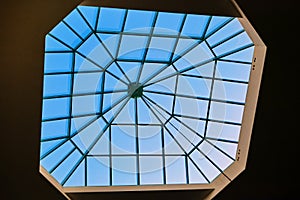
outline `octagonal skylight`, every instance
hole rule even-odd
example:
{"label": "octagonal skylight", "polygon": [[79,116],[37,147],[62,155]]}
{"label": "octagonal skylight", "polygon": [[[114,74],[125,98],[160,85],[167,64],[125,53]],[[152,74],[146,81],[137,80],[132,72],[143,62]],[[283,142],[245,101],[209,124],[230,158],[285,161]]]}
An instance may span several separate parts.
{"label": "octagonal skylight", "polygon": [[236,159],[254,51],[254,45],[238,18],[228,17],[126,9],[90,6],[78,6],[46,35],[41,146],[41,165],[62,187],[105,186],[133,186],[191,184],[209,184],[221,175],[230,180],[224,172]]}

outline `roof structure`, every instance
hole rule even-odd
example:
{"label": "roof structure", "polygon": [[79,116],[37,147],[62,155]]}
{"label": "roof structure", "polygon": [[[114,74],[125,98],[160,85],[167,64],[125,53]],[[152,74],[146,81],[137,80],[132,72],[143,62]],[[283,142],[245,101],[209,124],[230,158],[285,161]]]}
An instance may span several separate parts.
{"label": "roof structure", "polygon": [[41,142],[41,173],[65,194],[76,192],[182,189],[214,189],[206,198],[212,198],[245,168],[246,161],[265,52],[265,46],[240,10],[236,7],[241,16],[227,16],[140,9],[134,9],[105,5],[88,5],[84,3],[75,9],[47,34],[45,49],[44,84]]}

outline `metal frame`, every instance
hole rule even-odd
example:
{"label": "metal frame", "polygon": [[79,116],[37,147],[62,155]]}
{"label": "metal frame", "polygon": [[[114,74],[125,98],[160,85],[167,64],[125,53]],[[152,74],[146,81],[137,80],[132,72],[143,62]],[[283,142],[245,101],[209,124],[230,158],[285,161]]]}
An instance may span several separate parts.
{"label": "metal frame", "polygon": [[[244,112],[242,124],[237,124],[230,122],[223,121],[222,123],[241,125],[241,129],[240,138],[238,144],[238,149],[236,157],[231,159],[235,160],[233,164],[224,171],[220,170],[222,175],[220,175],[209,184],[180,184],[176,185],[130,186],[86,187],[76,187],[64,188],[40,165],[40,173],[44,176],[68,199],[70,199],[67,194],[70,193],[93,192],[135,191],[164,190],[199,190],[214,189],[205,199],[211,199],[217,194],[237,176],[245,169],[250,142],[250,140],[255,113],[259,90],[266,50],[266,47],[234,0],[232,0],[232,3],[238,11],[241,17],[239,19],[245,30],[253,41],[255,47],[253,59],[252,63],[247,63],[252,65],[252,69],[249,82],[246,103],[240,102],[224,102],[239,105],[244,105]],[[103,106],[103,96],[101,99],[101,108],[96,118],[86,124],[83,129],[94,121],[98,119],[111,109],[121,103],[125,106],[130,98],[130,93],[122,98],[119,102],[109,108],[102,110]],[[150,110],[156,115],[153,107],[159,108],[159,106],[145,95],[141,98]],[[105,72],[128,85],[131,83],[128,77],[127,78],[128,84],[109,71],[109,65],[104,68],[100,66],[99,72]],[[63,182],[65,183],[81,162],[86,162],[86,157],[90,151],[82,152],[82,158]],[[108,124],[98,137],[98,140],[107,129],[111,133],[110,125],[112,125],[114,119],[108,119],[101,117]],[[161,126],[165,126],[171,118],[179,117],[174,114],[174,103],[171,112],[160,108],[160,110],[164,110],[170,117],[165,123],[161,122]],[[209,101],[209,106],[212,101],[221,101],[212,99],[212,88],[210,91],[210,98],[195,97],[184,95],[185,98],[201,99]],[[103,75],[102,90],[96,94],[102,95],[107,93],[120,92],[125,91],[104,91],[104,85],[105,75]],[[149,46],[152,37],[171,37],[173,36],[155,35],[152,30],[151,35],[148,39],[147,46]],[[73,54],[73,61],[75,58],[75,52],[84,57],[91,62],[94,62],[71,47]],[[67,95],[64,97],[91,95],[95,95],[95,93],[87,93],[85,94],[75,94]],[[142,59],[138,61],[143,64],[150,61],[146,61],[147,49]],[[174,101],[176,97],[184,96],[183,95],[164,93],[162,94],[173,96]],[[216,80],[224,80],[216,78],[214,77],[198,77],[212,80],[212,82]],[[199,119],[206,121],[205,132],[207,127],[209,109],[208,109],[206,118]],[[177,81],[182,71],[176,70],[175,76]],[[223,58],[221,56],[206,62],[215,62]],[[69,119],[69,117],[64,118],[46,119],[43,122],[61,119]],[[140,156],[138,146],[138,138],[137,136],[136,146],[137,156]],[[191,152],[186,152],[185,159],[194,150],[198,148],[198,143]],[[73,63],[71,78],[73,81],[75,72]],[[120,66],[119,66],[115,60],[109,64],[116,63],[124,75],[126,75]],[[135,33],[124,33],[122,30],[122,35],[138,35]],[[137,116],[137,100],[135,100],[135,115]],[[142,68],[141,66],[137,81],[139,82],[141,74]],[[135,126],[137,131],[139,124],[136,116],[136,121]],[[171,66],[173,62],[166,62],[166,67]],[[52,96],[50,97],[45,97],[45,99],[57,98],[59,96]],[[233,80],[226,80],[230,82],[247,83]],[[203,37],[194,39],[199,39],[199,43],[203,41]],[[145,87],[144,92],[151,92],[155,93],[155,91],[148,91]],[[126,62],[136,62],[136,60],[126,60]],[[89,116],[89,114],[84,115],[74,116],[75,117]],[[58,73],[50,73],[44,75],[55,75]],[[70,114],[72,109],[72,101],[70,104]],[[174,36],[178,43],[179,36]],[[163,151],[163,157],[167,155]],[[169,60],[172,61],[173,54]],[[164,173],[164,184],[166,178]],[[70,138],[66,137],[65,142]],[[102,43],[101,39],[98,37],[99,41]],[[69,120],[69,129],[71,124]],[[111,151],[109,157],[111,160]],[[137,183],[139,183],[139,175],[138,178]],[[173,134],[166,129],[171,135]],[[94,146],[97,141],[93,142]],[[230,142],[236,143],[235,140]],[[76,134],[82,130],[78,130]],[[121,111],[119,108],[118,114]],[[138,136],[138,131],[135,132]],[[50,35],[54,38],[56,36]],[[120,46],[120,39],[118,47]],[[217,140],[217,138],[210,138]],[[72,83],[71,92],[73,87]],[[143,34],[137,34],[142,36]],[[90,71],[88,73],[94,73]],[[145,86],[153,84],[151,83]],[[94,113],[90,115],[96,115]]]}

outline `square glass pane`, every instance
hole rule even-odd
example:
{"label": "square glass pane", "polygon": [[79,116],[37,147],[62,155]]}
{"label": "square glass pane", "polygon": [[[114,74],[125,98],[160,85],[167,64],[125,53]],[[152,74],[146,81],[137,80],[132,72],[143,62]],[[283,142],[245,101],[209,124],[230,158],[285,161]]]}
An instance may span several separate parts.
{"label": "square glass pane", "polygon": [[107,157],[100,157],[90,156],[92,157],[87,157],[87,185],[90,186],[108,186],[110,183],[110,169],[109,158]]}
{"label": "square glass pane", "polygon": [[124,19],[126,14],[126,10],[122,9],[110,8],[101,8],[100,10],[100,14],[98,22],[97,29],[98,31],[111,32],[118,32],[122,30],[123,24]]}
{"label": "square glass pane", "polygon": [[181,156],[180,157],[174,156],[166,156],[166,178],[167,184],[186,184],[187,180],[186,172],[185,157]]}
{"label": "square glass pane", "polygon": [[73,54],[71,53],[45,53],[45,57],[44,70],[45,73],[65,72],[70,72],[72,68],[73,62]]}
{"label": "square glass pane", "polygon": [[163,164],[162,157],[158,156],[141,156],[139,161],[140,167],[140,179],[141,185],[149,185],[162,184],[163,182]]}
{"label": "square glass pane", "polygon": [[136,157],[128,156],[121,157],[117,156],[114,156],[112,159],[112,166],[113,170],[112,177],[112,184],[116,186],[129,185],[137,185],[137,174]]}
{"label": "square glass pane", "polygon": [[154,23],[154,18],[156,14],[155,12],[138,10],[129,10],[127,16],[125,24],[125,32],[144,33],[149,33],[155,22]]}
{"label": "square glass pane", "polygon": [[55,99],[44,99],[43,102],[43,111],[42,118],[45,119],[59,118],[63,117],[67,117],[70,111],[70,98],[57,98]]}
{"label": "square glass pane", "polygon": [[66,95],[70,95],[71,85],[71,76],[67,74],[63,75],[45,75],[44,77],[44,81],[43,96],[46,97],[53,96]]}

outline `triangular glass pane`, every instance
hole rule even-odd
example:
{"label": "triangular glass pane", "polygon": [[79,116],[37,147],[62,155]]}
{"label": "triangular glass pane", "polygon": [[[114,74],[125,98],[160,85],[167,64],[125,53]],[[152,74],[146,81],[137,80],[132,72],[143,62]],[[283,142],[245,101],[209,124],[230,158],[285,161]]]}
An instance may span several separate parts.
{"label": "triangular glass pane", "polygon": [[66,187],[74,187],[85,186],[85,161],[82,161],[80,164],[64,185]]}
{"label": "triangular glass pane", "polygon": [[108,73],[105,73],[105,79],[104,90],[107,91],[121,90],[128,89],[128,86],[119,80],[118,81],[118,77],[115,77]]}
{"label": "triangular glass pane", "polygon": [[125,74],[124,76],[125,73],[126,75],[125,71],[124,74],[123,73],[121,70],[121,69],[123,70],[120,66],[119,68],[115,62],[111,64],[107,69],[107,71],[108,71],[115,75],[119,78],[128,83],[128,79],[127,81]]}
{"label": "triangular glass pane", "polygon": [[184,56],[185,52],[186,52],[191,49],[197,46],[200,42],[199,40],[188,38],[180,38],[178,41],[174,54],[173,61],[176,59],[176,60],[183,56]]}
{"label": "triangular glass pane", "polygon": [[207,77],[213,77],[213,74],[215,62],[213,61],[195,68],[193,68],[189,70],[184,72],[183,74],[193,75]]}
{"label": "triangular glass pane", "polygon": [[153,113],[149,107],[148,108],[144,101],[139,98],[138,100],[137,98],[138,104],[138,123],[143,124],[161,124],[159,120],[157,118]]}
{"label": "triangular glass pane", "polygon": [[93,30],[95,30],[95,26],[97,18],[99,8],[90,6],[78,6],[79,11],[82,13],[84,17],[87,21]]}
{"label": "triangular glass pane", "polygon": [[98,66],[94,63],[89,60],[84,58],[84,57],[77,53],[75,53],[75,65],[74,72],[78,72],[93,71],[101,71],[104,69],[100,66]]}
{"label": "triangular glass pane", "polygon": [[41,158],[45,156],[45,154],[46,154],[50,151],[57,147],[65,141],[67,139],[56,139],[58,140],[53,140],[49,141],[41,142],[40,152],[40,156]]}
{"label": "triangular glass pane", "polygon": [[72,11],[64,20],[69,26],[73,28],[73,30],[83,38],[86,38],[92,31],[92,30],[85,21],[80,14],[77,9],[76,9]]}
{"label": "triangular glass pane", "polygon": [[101,133],[102,133],[106,126],[106,124],[102,118],[99,118],[77,134],[77,135],[72,138],[72,140],[76,145],[77,147],[81,149],[82,153],[83,152],[89,151],[92,146],[92,145]]}
{"label": "triangular glass pane", "polygon": [[45,47],[45,51],[71,51],[71,49],[66,46],[49,35],[46,35],[45,44],[46,42]]}
{"label": "triangular glass pane", "polygon": [[135,124],[135,115],[136,113],[134,101],[132,98],[125,106],[120,109],[122,109],[118,116],[117,115],[113,123],[121,123],[119,124],[126,123]]}
{"label": "triangular glass pane", "polygon": [[165,64],[149,63],[144,63],[140,79],[140,83],[142,83],[152,76],[152,75],[156,73],[160,70],[165,66],[167,65]]}
{"label": "triangular glass pane", "polygon": [[115,58],[116,58],[116,56],[119,44],[120,39],[120,35],[113,34],[109,34],[99,33],[97,34],[101,40],[108,49],[111,55]]}
{"label": "triangular glass pane", "polygon": [[107,130],[101,137],[97,142],[94,147],[90,150],[89,155],[109,155],[109,143],[110,145],[109,136],[109,131]]}
{"label": "triangular glass pane", "polygon": [[175,76],[168,79],[161,81],[158,82],[154,84],[148,86],[144,88],[145,91],[160,92],[162,92],[170,94],[174,94],[175,92],[176,77]]}
{"label": "triangular glass pane", "polygon": [[210,22],[208,29],[207,29],[205,37],[206,37],[219,29],[222,28],[225,23],[233,19],[232,18],[232,17],[217,16],[213,16]]}
{"label": "triangular glass pane", "polygon": [[252,62],[254,51],[254,47],[250,47],[248,48],[247,48],[243,50],[238,51],[235,53],[231,54],[227,56],[221,56],[222,60],[223,59],[234,61],[251,62]]}
{"label": "triangular glass pane", "polygon": [[97,116],[88,116],[86,117],[80,117],[72,118],[71,123],[71,131],[70,135],[72,136],[82,129],[84,127],[89,124],[93,121],[96,120]]}
{"label": "triangular glass pane", "polygon": [[137,62],[117,62],[126,75],[130,80],[132,82],[136,82],[138,77],[138,75],[141,65],[141,63]]}
{"label": "triangular glass pane", "polygon": [[178,144],[173,138],[170,134],[165,128],[164,131],[164,140],[165,154],[180,154],[184,155],[184,151],[182,149]]}
{"label": "triangular glass pane", "polygon": [[151,79],[152,80],[150,80],[146,83],[151,83],[155,82],[160,81],[165,78],[168,77],[172,77],[172,75],[176,75],[176,73],[177,73],[173,67],[174,66],[168,66],[164,67],[163,71],[162,71]]}
{"label": "triangular glass pane", "polygon": [[[164,95],[160,94],[156,94],[147,92],[144,91],[144,95],[145,95],[150,99],[161,107],[166,111],[164,112],[168,111],[166,112],[171,112],[173,104],[173,96]],[[155,105],[154,103],[153,105]]]}
{"label": "triangular glass pane", "polygon": [[208,183],[204,176],[203,176],[199,170],[200,169],[197,169],[194,163],[189,159],[188,162],[189,178],[189,182],[192,184],[203,184]]}
{"label": "triangular glass pane", "polygon": [[208,139],[209,143],[210,142],[223,151],[233,158],[236,158],[236,156],[238,144],[236,143],[225,142],[219,141],[210,140]]}
{"label": "triangular glass pane", "polygon": [[192,37],[202,38],[205,28],[206,27],[208,22],[209,16],[202,15],[188,14],[186,18],[184,26],[183,25],[182,35]]}

